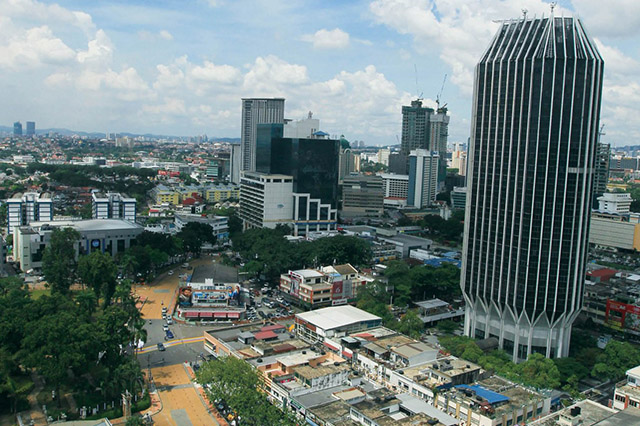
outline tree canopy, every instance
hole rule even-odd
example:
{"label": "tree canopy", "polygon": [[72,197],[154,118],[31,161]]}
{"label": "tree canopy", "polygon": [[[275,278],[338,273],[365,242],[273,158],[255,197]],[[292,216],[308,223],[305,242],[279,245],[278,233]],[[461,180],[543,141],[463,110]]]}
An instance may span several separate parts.
{"label": "tree canopy", "polygon": [[263,380],[257,371],[249,364],[242,360],[229,356],[215,359],[204,364],[197,372],[197,379],[200,384],[207,385],[207,393],[212,401],[224,401],[232,410],[236,412],[242,424],[260,426],[258,425],[292,426],[296,423],[289,413],[284,412],[268,401],[266,395],[259,390],[263,385]]}
{"label": "tree canopy", "polygon": [[80,239],[80,234],[72,228],[54,228],[51,234],[49,243],[45,249],[42,260],[42,270],[47,281],[51,287],[53,292],[67,293],[76,276],[77,263],[76,262],[76,244]]}

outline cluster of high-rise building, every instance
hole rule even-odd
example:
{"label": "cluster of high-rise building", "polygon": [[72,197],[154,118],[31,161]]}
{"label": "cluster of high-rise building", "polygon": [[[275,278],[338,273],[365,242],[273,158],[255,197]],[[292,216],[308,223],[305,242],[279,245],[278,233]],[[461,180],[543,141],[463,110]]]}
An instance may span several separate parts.
{"label": "cluster of high-rise building", "polygon": [[[35,122],[31,121],[27,121],[26,124],[26,130],[24,134],[26,136],[34,136],[35,134]],[[16,136],[23,136],[23,127],[21,122],[19,121],[13,123],[13,135]]]}
{"label": "cluster of high-rise building", "polygon": [[[237,170],[240,176],[240,215],[246,228],[257,227],[274,227],[279,224],[291,226],[295,235],[306,235],[310,232],[335,230],[337,225],[338,191],[340,141],[319,130],[319,120],[313,118],[311,112],[306,120],[294,121],[284,119],[284,98],[269,99],[243,99],[241,148],[240,146],[241,170]],[[236,170],[232,164],[232,178]],[[237,154],[232,152],[232,163]]]}

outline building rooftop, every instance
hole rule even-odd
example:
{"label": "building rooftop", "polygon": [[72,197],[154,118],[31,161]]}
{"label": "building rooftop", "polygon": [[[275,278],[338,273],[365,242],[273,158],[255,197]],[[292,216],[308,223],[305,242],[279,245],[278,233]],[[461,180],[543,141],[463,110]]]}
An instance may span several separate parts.
{"label": "building rooftop", "polygon": [[305,278],[305,279],[312,278],[322,278],[323,274],[316,270],[310,269],[303,269],[299,270],[291,271]]}
{"label": "building rooftop", "polygon": [[344,363],[337,365],[329,364],[331,365],[320,365],[313,367],[306,365],[294,368],[295,372],[300,378],[309,380],[341,372],[350,370],[350,367]]}
{"label": "building rooftop", "polygon": [[423,413],[432,418],[436,419],[441,423],[447,426],[451,426],[460,424],[458,420],[424,401],[408,393],[403,393],[396,396],[401,402],[401,406],[406,410],[414,414]]}
{"label": "building rooftop", "polygon": [[[558,426],[560,425],[559,421],[561,416],[572,418],[575,417],[579,417],[580,421],[580,426],[590,426],[598,424],[602,420],[613,416],[617,411],[613,409],[589,400],[584,400],[539,419],[531,423],[531,426]],[[576,407],[580,408],[580,414],[574,417],[571,413]]]}
{"label": "building rooftop", "polygon": [[397,244],[406,244],[410,245],[419,244],[419,245],[428,244],[428,245],[432,244],[432,240],[411,235],[401,233],[391,237],[384,237],[383,240],[391,241]]}
{"label": "building rooftop", "polygon": [[88,219],[86,220],[71,220],[32,222],[29,225],[35,228],[42,228],[43,225],[48,225],[54,227],[70,227],[75,229],[80,232],[97,231],[124,230],[138,230],[142,231],[143,227],[132,222],[120,219]]}
{"label": "building rooftop", "polygon": [[296,317],[313,325],[322,329],[327,330],[338,328],[365,321],[379,321],[381,318],[355,307],[348,305],[342,305],[344,306],[329,307],[299,314]]}
{"label": "building rooftop", "polygon": [[437,298],[434,298],[434,299],[417,302],[414,302],[414,304],[422,308],[427,309],[431,309],[441,307],[445,307],[449,305],[450,304]]}

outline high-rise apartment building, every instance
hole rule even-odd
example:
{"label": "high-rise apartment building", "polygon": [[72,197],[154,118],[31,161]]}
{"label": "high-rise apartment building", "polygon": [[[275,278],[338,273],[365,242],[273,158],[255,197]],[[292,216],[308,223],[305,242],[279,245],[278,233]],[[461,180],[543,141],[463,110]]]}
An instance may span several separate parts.
{"label": "high-rise apartment building", "polygon": [[23,132],[22,123],[18,121],[19,122],[14,122],[13,127],[13,135],[16,136],[22,136],[23,134]]}
{"label": "high-rise apartment building", "polygon": [[[610,155],[611,151],[610,144],[598,143],[597,146],[595,167],[594,170],[593,195],[593,200],[597,201],[598,197],[602,196],[607,190],[607,185],[609,177]],[[598,207],[594,203],[594,208]]]}
{"label": "high-rise apartment building", "polygon": [[238,144],[230,144],[230,169],[229,174],[230,178],[230,182],[236,185],[240,183],[240,173],[242,166],[242,158],[241,151],[242,145]]}
{"label": "high-rise apartment building", "polygon": [[382,177],[375,175],[354,175],[345,177],[342,186],[342,209],[341,211],[343,216],[381,216],[383,213],[383,202],[384,196],[383,181]]}
{"label": "high-rise apartment building", "polygon": [[359,156],[354,154],[350,148],[340,148],[339,159],[339,181],[342,182],[344,178],[355,172],[359,171],[359,167],[356,167],[356,159],[359,160]]}
{"label": "high-rise apartment building", "polygon": [[550,17],[504,21],[476,68],[471,138],[469,152],[469,169],[461,285],[466,303],[465,334],[476,338],[497,337],[500,347],[512,355],[514,361],[523,361],[532,351],[551,357],[568,356],[572,324],[582,307],[594,168],[596,158],[603,71],[603,62],[594,43],[588,38],[581,22],[576,17]]}
{"label": "high-rise apartment building", "polygon": [[34,136],[35,134],[35,122],[29,121],[27,121],[26,124],[26,136]]}
{"label": "high-rise apartment building", "polygon": [[127,197],[118,193],[101,193],[96,191],[92,193],[92,219],[122,219],[132,222],[136,221],[136,198]]}
{"label": "high-rise apartment building", "polygon": [[257,125],[264,123],[277,123],[284,124],[284,98],[242,98],[242,105],[241,140],[241,161],[242,165],[241,170],[246,171],[255,171],[256,163],[256,149]]}
{"label": "high-rise apartment building", "polygon": [[385,207],[402,208],[406,207],[407,203],[409,183],[409,176],[405,175],[390,173],[382,173],[378,175],[383,179],[383,186],[384,198],[383,203]]}
{"label": "high-rise apartment building", "polygon": [[[403,117],[402,126],[401,153],[408,156],[412,150],[419,149],[427,150],[438,153],[441,160],[438,173],[438,181],[442,182],[446,174],[446,164],[445,160],[447,153],[448,128],[450,117],[447,113],[447,108],[443,107],[436,110],[422,106],[422,101],[418,99],[411,102],[411,106],[403,106],[402,111]],[[404,173],[394,165],[394,172],[399,173]]]}
{"label": "high-rise apartment building", "polygon": [[439,156],[437,152],[431,152],[427,150],[420,149],[412,150],[409,156],[409,179],[407,205],[418,209],[430,206],[435,201],[437,192],[438,178]]}
{"label": "high-rise apartment building", "polygon": [[28,193],[20,193],[16,194],[11,198],[6,200],[7,208],[7,226],[9,234],[13,234],[14,228],[17,226],[27,225],[33,222],[49,221],[53,220],[53,202],[50,193],[37,193],[32,192]]}

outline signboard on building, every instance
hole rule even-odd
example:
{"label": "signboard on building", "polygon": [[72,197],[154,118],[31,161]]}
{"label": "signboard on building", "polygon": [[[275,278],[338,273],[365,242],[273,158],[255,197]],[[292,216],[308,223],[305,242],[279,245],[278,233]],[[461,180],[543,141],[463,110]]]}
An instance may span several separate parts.
{"label": "signboard on building", "polygon": [[640,331],[640,306],[633,305],[611,300],[608,300],[606,305],[605,322],[610,327],[621,330],[627,330]]}
{"label": "signboard on building", "polygon": [[290,289],[289,293],[294,296],[298,297],[300,289],[300,286],[303,281],[304,278],[292,271],[290,271]]}

